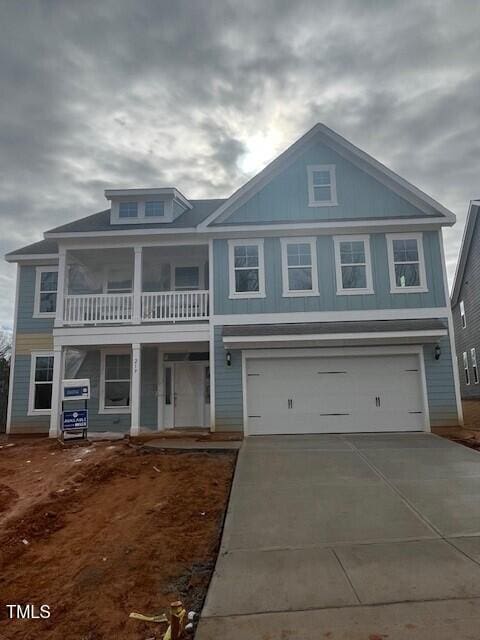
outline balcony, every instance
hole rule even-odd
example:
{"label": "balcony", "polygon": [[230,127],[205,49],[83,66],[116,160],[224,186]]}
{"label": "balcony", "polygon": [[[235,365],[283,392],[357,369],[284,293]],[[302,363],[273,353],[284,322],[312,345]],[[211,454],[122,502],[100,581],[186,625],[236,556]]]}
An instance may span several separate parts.
{"label": "balcony", "polygon": [[[104,294],[66,295],[64,301],[64,308],[63,323],[67,325],[91,325],[128,323],[134,321],[134,294]],[[170,322],[207,320],[209,316],[209,290],[194,290],[190,291],[158,292],[141,293],[141,322]]]}
{"label": "balcony", "polygon": [[[208,247],[204,245],[186,246],[159,246],[114,248],[108,249],[66,250],[63,268],[64,278],[59,277],[59,290],[56,326],[85,326],[154,323],[199,322],[209,320],[208,259]],[[63,270],[60,264],[59,273]],[[63,296],[60,290],[63,285]]]}

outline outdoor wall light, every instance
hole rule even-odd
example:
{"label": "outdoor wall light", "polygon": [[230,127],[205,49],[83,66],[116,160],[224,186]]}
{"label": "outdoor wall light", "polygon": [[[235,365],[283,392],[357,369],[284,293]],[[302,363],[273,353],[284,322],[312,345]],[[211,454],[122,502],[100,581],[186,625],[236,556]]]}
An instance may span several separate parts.
{"label": "outdoor wall light", "polygon": [[441,355],[441,349],[440,345],[437,344],[434,349],[434,354],[435,360],[439,360]]}
{"label": "outdoor wall light", "polygon": [[227,350],[226,357],[226,364],[227,366],[231,366],[231,360],[232,362],[231,353],[228,351]]}

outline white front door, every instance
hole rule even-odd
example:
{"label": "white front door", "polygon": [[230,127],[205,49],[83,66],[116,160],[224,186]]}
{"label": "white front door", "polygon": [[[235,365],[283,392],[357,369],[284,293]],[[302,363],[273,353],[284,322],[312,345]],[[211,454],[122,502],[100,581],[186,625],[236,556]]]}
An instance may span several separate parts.
{"label": "white front door", "polygon": [[175,363],[174,400],[174,423],[175,427],[199,427],[203,426],[204,420],[204,397],[205,375],[205,367],[189,363]]}

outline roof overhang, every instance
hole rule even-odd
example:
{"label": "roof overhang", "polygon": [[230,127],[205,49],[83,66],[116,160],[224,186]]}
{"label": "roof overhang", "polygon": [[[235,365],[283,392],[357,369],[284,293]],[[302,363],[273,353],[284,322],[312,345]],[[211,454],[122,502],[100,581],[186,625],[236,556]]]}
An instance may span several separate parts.
{"label": "roof overhang", "polygon": [[451,297],[451,302],[452,306],[457,305],[463,279],[467,261],[471,243],[472,241],[478,215],[480,208],[480,200],[471,200],[468,212],[460,249],[453,285]]}
{"label": "roof overhang", "polygon": [[37,263],[40,261],[47,261],[58,260],[58,253],[46,254],[16,254],[12,253],[4,256],[5,261],[10,263],[21,262],[33,262]]}

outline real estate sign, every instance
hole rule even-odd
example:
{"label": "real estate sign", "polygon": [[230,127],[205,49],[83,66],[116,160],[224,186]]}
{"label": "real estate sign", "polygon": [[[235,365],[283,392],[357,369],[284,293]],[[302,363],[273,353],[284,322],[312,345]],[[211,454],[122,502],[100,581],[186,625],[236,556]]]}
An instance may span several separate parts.
{"label": "real estate sign", "polygon": [[88,427],[88,412],[87,408],[82,410],[64,411],[63,416],[62,427],[63,431],[86,430]]}

